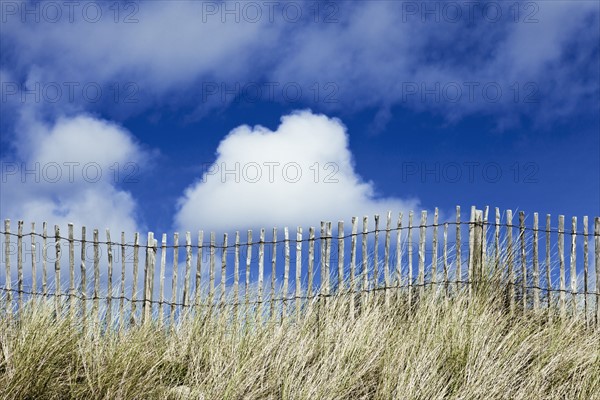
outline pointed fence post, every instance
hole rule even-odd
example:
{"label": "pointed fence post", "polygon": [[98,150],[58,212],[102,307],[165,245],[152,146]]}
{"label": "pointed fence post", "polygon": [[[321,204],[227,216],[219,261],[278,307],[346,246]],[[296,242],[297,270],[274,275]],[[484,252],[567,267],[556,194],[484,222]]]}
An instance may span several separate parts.
{"label": "pointed fence post", "polygon": [[143,324],[147,324],[151,321],[152,307],[152,280],[151,278],[154,272],[155,253],[154,232],[149,232],[147,236],[146,256],[144,274],[144,284],[142,322]]}
{"label": "pointed fence post", "polygon": [[10,252],[11,254],[10,245],[10,220],[6,219],[4,222],[5,228],[5,279],[6,301],[6,307],[5,311],[10,318],[12,311],[12,302],[11,279],[11,273]]}
{"label": "pointed fence post", "polygon": [[475,210],[474,216],[473,237],[472,260],[472,266],[473,270],[472,275],[473,280],[472,284],[475,291],[479,290],[482,284],[484,263],[484,233],[483,210]]}

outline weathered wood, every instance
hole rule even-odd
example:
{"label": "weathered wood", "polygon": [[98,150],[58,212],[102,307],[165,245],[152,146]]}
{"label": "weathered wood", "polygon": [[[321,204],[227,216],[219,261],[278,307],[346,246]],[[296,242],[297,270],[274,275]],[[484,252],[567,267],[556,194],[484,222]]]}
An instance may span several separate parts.
{"label": "weathered wood", "polygon": [[589,249],[588,242],[589,238],[588,223],[589,223],[588,216],[583,216],[583,235],[584,239],[583,248],[583,255],[584,277],[583,289],[584,309],[584,316],[586,321],[586,325],[589,326],[588,300],[589,288],[589,270],[588,272],[589,266],[588,253]]}
{"label": "weathered wood", "polygon": [[47,242],[47,222],[43,222],[42,243],[42,292],[45,299],[48,295],[47,280],[47,248],[48,250]]}
{"label": "weathered wood", "polygon": [[320,288],[319,293],[324,294],[326,293],[327,268],[326,261],[327,246],[326,237],[326,222],[321,220],[321,227],[319,243],[320,245]]}
{"label": "weathered wood", "polygon": [[409,211],[408,231],[407,235],[408,245],[408,288],[409,292],[408,293],[408,297],[409,307],[413,306],[412,305],[413,285],[413,254],[412,237],[413,215],[413,211]]}
{"label": "weathered wood", "polygon": [[547,309],[550,310],[552,302],[552,290],[553,288],[551,280],[551,242],[550,238],[551,230],[551,215],[547,213],[546,220],[546,228],[545,235],[546,243],[545,247],[546,255],[545,259],[546,273],[547,303]]}
{"label": "weathered wood", "polygon": [[75,292],[75,270],[74,265],[75,261],[74,244],[74,237],[73,224],[69,222],[68,227],[69,256],[69,314],[71,319],[73,319],[75,315],[75,299],[76,301]]}
{"label": "weathered wood", "polygon": [[540,290],[539,261],[538,243],[539,237],[539,216],[536,211],[533,215],[533,284],[534,288],[533,301],[533,306],[535,311],[539,311],[540,301]]}
{"label": "weathered wood", "polygon": [[462,266],[461,243],[461,221],[460,206],[456,206],[456,224],[455,247],[455,289],[458,291],[461,286],[462,276]]}
{"label": "weathered wood", "polygon": [[485,218],[485,213],[480,210],[475,210],[475,224],[473,228],[474,235],[473,272],[474,283],[475,283],[474,287],[478,288],[482,286],[484,280],[485,256],[485,243],[486,239],[485,234],[485,227],[486,223]]}
{"label": "weathered wood", "polygon": [[[179,257],[179,233],[175,232],[173,236],[174,240],[173,249],[173,259],[172,274],[171,301],[170,308],[169,325],[172,329],[175,325],[175,317],[177,302],[178,271]],[[214,250],[214,244],[211,239],[211,252],[215,251]],[[214,236],[210,239],[214,238]]]}
{"label": "weathered wood", "polygon": [[135,325],[137,316],[136,317],[137,309],[137,286],[138,280],[139,258],[139,233],[135,231],[134,235],[133,258],[133,274],[131,302],[131,308],[130,323]]}
{"label": "weathered wood", "polygon": [[595,220],[594,230],[595,252],[595,286],[596,300],[595,304],[596,312],[595,321],[597,329],[600,329],[600,217],[596,217]]}
{"label": "weathered wood", "polygon": [[559,215],[558,240],[559,265],[560,271],[560,291],[559,296],[561,317],[564,317],[566,314],[566,285],[565,268],[564,245],[564,215]]}
{"label": "weathered wood", "polygon": [[379,277],[380,279],[379,272],[379,224],[380,216],[375,214],[374,219],[375,225],[374,240],[373,263],[373,288],[376,290],[379,286]]}
{"label": "weathered wood", "polygon": [[125,327],[124,324],[124,316],[125,308],[124,304],[125,296],[126,274],[126,249],[125,232],[121,231],[121,242],[120,246],[121,252],[121,275],[119,295],[119,330],[121,330]]}
{"label": "weathered wood", "polygon": [[448,249],[448,235],[449,223],[444,223],[443,242],[443,259],[444,277],[445,295],[447,300],[449,293],[449,280]]}
{"label": "weathered wood", "polygon": [[239,310],[240,296],[239,286],[240,260],[240,235],[239,231],[235,231],[234,248],[234,278],[233,289],[234,305],[233,310],[234,320],[237,322],[239,316],[238,314]]}
{"label": "weathered wood", "polygon": [[468,227],[469,236],[468,237],[469,251],[468,255],[467,272],[468,290],[470,296],[473,291],[475,284],[474,264],[475,250],[475,237],[474,228],[476,215],[476,207],[472,205],[471,212]]}
{"label": "weathered wood", "polygon": [[425,243],[426,235],[427,215],[427,211],[421,211],[421,218],[419,230],[420,230],[419,246],[418,253],[419,261],[418,282],[420,295],[421,297],[424,295],[425,275]]}
{"label": "weathered wood", "polygon": [[275,316],[275,309],[276,287],[276,278],[277,240],[277,228],[273,228],[272,239],[272,248],[271,271],[271,287],[270,310],[270,317],[272,320]]}
{"label": "weathered wood", "polygon": [[289,275],[290,263],[290,247],[289,234],[288,227],[284,227],[284,249],[285,253],[284,258],[285,263],[284,264],[284,270],[283,291],[282,296],[283,300],[282,309],[282,319],[285,319],[287,314],[286,313],[288,290]]}
{"label": "weathered wood", "polygon": [[247,230],[247,252],[245,276],[245,301],[246,313],[248,310],[249,305],[250,283],[250,274],[251,270],[250,268],[251,264],[252,252],[252,230]]}
{"label": "weathered wood", "polygon": [[190,301],[190,286],[192,263],[192,249],[191,232],[187,231],[185,236],[186,244],[185,246],[186,250],[186,259],[184,280],[183,295],[183,303],[184,309],[189,311]]}
{"label": "weathered wood", "polygon": [[107,300],[106,304],[107,306],[106,310],[105,317],[107,324],[107,328],[111,329],[112,325],[112,283],[113,261],[113,257],[111,239],[110,233],[109,229],[106,229],[107,251]]}
{"label": "weathered wood", "polygon": [[307,295],[309,299],[312,298],[313,294],[314,266],[314,256],[315,250],[314,252],[315,240],[315,228],[310,226],[309,231],[309,244],[308,267],[308,280]]}
{"label": "weathered wood", "polygon": [[512,229],[513,229],[512,222],[513,217],[512,210],[506,210],[506,244],[507,248],[508,280],[509,284],[508,288],[509,292],[510,309],[512,313],[515,308],[515,283],[514,260],[513,246]]}
{"label": "weathered wood", "polygon": [[11,254],[10,243],[10,220],[6,219],[4,222],[5,240],[5,278],[6,300],[7,305],[6,310],[9,316],[11,315],[12,311],[12,288],[11,284],[12,282],[11,267],[10,252]]}
{"label": "weathered wood", "polygon": [[55,225],[55,261],[54,265],[55,271],[55,311],[57,316],[60,315],[61,295],[61,274],[60,261],[61,255],[60,232],[60,227],[57,225]]}
{"label": "weathered wood", "polygon": [[298,322],[300,318],[301,306],[301,299],[302,293],[301,276],[302,270],[301,266],[302,262],[302,242],[303,232],[302,227],[297,227],[296,246],[296,253],[295,276],[295,301],[296,319]]}
{"label": "weathered wood", "polygon": [[437,282],[438,282],[437,278],[438,270],[437,272],[438,256],[438,208],[436,207],[434,211],[433,229],[432,248],[432,259],[431,276],[431,280],[433,285],[433,289],[437,292]]}
{"label": "weathered wood", "polygon": [[350,297],[350,318],[354,319],[355,303],[355,294],[357,289],[356,280],[356,260],[357,248],[358,226],[358,217],[352,217],[351,222],[352,226],[351,231],[351,237],[350,260],[350,282],[349,282],[351,294]]}
{"label": "weathered wood", "polygon": [[151,315],[153,312],[154,304],[156,301],[154,297],[155,280],[156,266],[156,257],[158,250],[158,240],[154,238],[154,233],[153,238],[152,251],[150,261],[151,270],[150,279],[150,286],[149,284],[150,291],[149,293],[150,309]]}
{"label": "weathered wood", "polygon": [[23,238],[23,221],[19,219],[18,223],[17,234],[17,277],[18,299],[18,313],[22,313],[23,311],[24,283],[23,274],[23,244],[22,246]]}
{"label": "weathered wood", "polygon": [[211,311],[214,301],[215,287],[215,271],[216,265],[215,267],[216,247],[216,234],[214,231],[210,233],[209,258],[209,299],[208,299]]}
{"label": "weathered wood", "polygon": [[483,217],[482,232],[481,236],[482,238],[481,265],[483,266],[487,266],[487,260],[488,256],[487,251],[487,235],[489,212],[489,206],[486,206],[483,213]]}
{"label": "weathered wood", "polygon": [[31,240],[32,252],[31,250],[32,257],[31,261],[32,281],[32,291],[34,298],[37,296],[37,254],[35,224],[34,221],[31,225]]}
{"label": "weathered wood", "polygon": [[527,252],[526,251],[525,223],[525,215],[524,211],[519,211],[519,227],[520,231],[519,235],[520,239],[521,266],[522,298],[522,303],[523,311],[527,310],[527,290],[528,282],[526,256]]}
{"label": "weathered wood", "polygon": [[397,297],[401,296],[400,295],[400,289],[402,285],[402,234],[403,214],[404,213],[400,212],[398,218],[397,224],[396,247],[396,257],[395,276],[397,291]]}
{"label": "weathered wood", "polygon": [[81,246],[80,269],[80,293],[81,297],[80,310],[82,320],[82,324],[85,330],[87,325],[87,284],[86,280],[87,276],[86,265],[86,227],[82,225],[81,234]]}
{"label": "weathered wood", "polygon": [[196,264],[195,287],[195,304],[198,308],[201,302],[202,288],[202,274],[203,248],[204,234],[203,230],[199,230],[198,235],[198,248]]}
{"label": "weathered wood", "polygon": [[220,303],[224,311],[226,296],[226,285],[227,277],[226,273],[227,265],[228,236],[228,234],[224,232],[223,241],[223,245],[221,257],[221,266],[220,295]]}
{"label": "weathered wood", "polygon": [[571,241],[570,256],[570,279],[571,299],[573,316],[577,314],[577,283],[576,260],[576,246],[577,230],[576,232],[577,224],[577,217],[572,217]]}
{"label": "weathered wood", "polygon": [[99,262],[100,264],[99,247],[99,233],[98,229],[93,229],[93,245],[94,251],[93,274],[94,278],[93,305],[92,315],[93,317],[94,329],[97,329],[100,319],[100,309],[99,305],[100,289],[100,269]]}
{"label": "weathered wood", "polygon": [[367,246],[368,224],[368,217],[364,215],[363,220],[362,245],[362,290],[364,291],[368,289],[368,250]]}
{"label": "weathered wood", "polygon": [[325,294],[328,295],[330,294],[330,280],[331,270],[330,266],[331,254],[331,249],[332,227],[332,223],[327,221],[326,226],[326,235],[325,242],[326,240],[325,255]]}
{"label": "weathered wood", "polygon": [[495,233],[494,231],[495,239],[495,249],[494,253],[495,257],[495,261],[494,265],[497,272],[500,267],[500,253],[501,255],[500,246],[500,221],[501,217],[500,210],[501,209],[497,208],[495,210]]}
{"label": "weathered wood", "polygon": [[344,251],[345,253],[344,244],[344,221],[338,221],[338,251],[337,249],[338,257],[338,292],[343,292],[345,287],[344,276]]}
{"label": "weathered wood", "polygon": [[154,243],[154,235],[151,231],[147,235],[146,254],[145,258],[144,273],[143,301],[142,304],[142,324],[149,324],[151,320],[152,305],[151,302],[151,284],[152,264],[152,259],[154,255],[154,251],[153,247]]}
{"label": "weathered wood", "polygon": [[388,211],[386,221],[386,230],[384,250],[384,278],[386,306],[390,305],[389,304],[389,294],[388,289],[391,287],[389,266],[390,262],[390,252],[391,230],[391,211]]}
{"label": "weathered wood", "polygon": [[[261,227],[259,241],[258,274],[258,303],[261,309],[262,309],[264,281],[264,259],[265,237],[265,229]],[[260,312],[259,315],[263,315]]]}
{"label": "weathered wood", "polygon": [[159,296],[158,319],[159,325],[162,326],[164,325],[164,306],[165,302],[164,289],[164,285],[166,269],[167,238],[167,234],[163,233],[161,240],[161,261],[159,275]]}

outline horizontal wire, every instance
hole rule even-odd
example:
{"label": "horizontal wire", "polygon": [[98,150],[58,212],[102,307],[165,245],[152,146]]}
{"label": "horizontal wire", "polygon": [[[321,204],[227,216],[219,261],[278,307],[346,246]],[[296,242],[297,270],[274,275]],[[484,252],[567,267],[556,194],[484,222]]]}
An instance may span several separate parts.
{"label": "horizontal wire", "polygon": [[[432,286],[442,286],[471,285],[481,283],[491,284],[486,281],[464,281],[459,281],[415,283],[406,285],[384,286],[366,289],[345,291],[333,293],[320,293],[310,296],[300,296],[286,297],[271,299],[236,302],[221,302],[214,304],[204,304],[200,303],[190,304],[160,300],[140,299],[135,299],[125,296],[85,296],[80,293],[47,293],[0,287],[0,291],[7,293],[11,293],[31,295],[46,297],[60,297],[75,298],[85,301],[94,301],[123,300],[133,303],[142,303],[164,305],[176,307],[191,308],[198,308],[220,306],[226,306],[231,307],[245,305],[245,306],[267,304],[277,302],[290,302],[296,300],[311,300],[323,298],[331,298],[343,296],[367,294],[381,291],[403,289],[411,289]],[[591,292],[587,291],[581,292],[564,289],[559,289],[543,287],[542,286],[526,286],[524,290],[538,290],[549,293],[563,293],[578,296],[600,296],[600,292]],[[496,283],[500,285],[514,286],[519,289],[524,289],[520,283],[506,282],[508,283]],[[208,299],[217,297],[209,294]]]}
{"label": "horizontal wire", "polygon": [[448,222],[435,224],[423,225],[405,226],[387,229],[380,229],[354,233],[346,234],[342,236],[325,235],[313,238],[308,238],[300,240],[295,239],[267,240],[261,240],[250,242],[236,243],[226,246],[218,244],[208,243],[200,245],[196,244],[166,245],[158,244],[155,247],[147,244],[138,244],[122,243],[110,241],[102,241],[88,240],[52,235],[45,235],[35,232],[20,234],[8,231],[0,231],[0,235],[9,236],[20,238],[32,236],[58,241],[63,240],[67,242],[88,243],[96,245],[108,245],[118,247],[124,247],[150,249],[156,250],[159,248],[163,249],[170,248],[174,249],[185,248],[191,248],[200,249],[204,248],[215,249],[227,249],[239,247],[249,247],[255,245],[273,245],[281,243],[295,243],[312,242],[333,239],[345,239],[355,237],[370,235],[376,233],[388,233],[406,230],[436,227],[464,225],[467,226],[480,226],[502,228],[509,228],[548,234],[552,233],[569,235],[582,236],[587,238],[591,237],[595,238],[600,236],[600,232],[585,233],[576,231],[553,229],[537,229],[518,225],[500,224],[485,222],[481,223],[472,221],[465,221],[463,222]]}

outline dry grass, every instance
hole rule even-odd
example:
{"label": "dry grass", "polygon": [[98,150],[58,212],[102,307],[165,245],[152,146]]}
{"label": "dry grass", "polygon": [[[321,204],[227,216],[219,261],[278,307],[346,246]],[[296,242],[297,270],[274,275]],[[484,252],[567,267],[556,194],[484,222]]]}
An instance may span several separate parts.
{"label": "dry grass", "polygon": [[173,332],[155,325],[131,328],[123,332],[88,330],[84,333],[81,326],[65,317],[53,317],[53,303],[30,303],[20,322],[0,319],[0,397],[4,399],[386,399],[600,399],[600,331],[587,328],[581,318],[571,317],[561,320],[553,309],[551,323],[547,313],[521,312],[512,313],[505,308],[501,299],[506,287],[489,284],[472,297],[462,291],[449,301],[429,289],[409,310],[405,294],[391,293],[390,304],[386,306],[383,292],[372,295],[353,319],[349,318],[349,295],[306,304],[302,320],[257,321],[256,313],[250,312],[245,322],[233,326],[227,312],[184,317]]}

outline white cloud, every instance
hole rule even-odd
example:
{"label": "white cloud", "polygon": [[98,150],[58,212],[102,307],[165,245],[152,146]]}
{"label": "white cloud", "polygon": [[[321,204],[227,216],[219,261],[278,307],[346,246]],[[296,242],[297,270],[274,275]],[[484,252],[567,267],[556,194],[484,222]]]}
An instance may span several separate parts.
{"label": "white cloud", "polygon": [[363,181],[355,171],[351,153],[348,146],[348,135],[341,121],[307,111],[301,111],[282,117],[280,126],[274,132],[260,126],[253,127],[241,126],[231,131],[218,147],[216,162],[207,169],[202,179],[189,187],[179,202],[179,207],[174,223],[177,230],[194,232],[200,229],[223,231],[248,228],[317,225],[321,220],[344,219],[348,222],[352,216],[380,214],[384,215],[390,210],[395,212],[418,208],[417,200],[403,200],[395,198],[377,198],[372,183]]}
{"label": "white cloud", "polygon": [[[315,83],[321,88],[317,101],[319,105],[349,112],[374,107],[386,109],[394,105],[439,113],[454,121],[470,114],[486,114],[517,120],[522,115],[549,121],[577,110],[577,105],[588,104],[597,84],[594,72],[597,68],[598,6],[595,2],[558,1],[535,3],[495,3],[459,4],[461,16],[453,21],[454,9],[446,10],[443,2],[333,2],[334,8],[323,10],[320,22],[315,23],[310,5],[303,9],[305,19],[294,24],[282,18],[282,6],[276,7],[274,21],[270,23],[268,8],[262,5],[262,18],[252,23],[242,11],[227,14],[221,12],[245,6],[243,2],[140,2],[136,23],[114,23],[112,10],[106,6],[103,19],[96,23],[81,22],[71,24],[65,16],[59,23],[22,24],[17,16],[9,15],[4,28],[6,54],[17,54],[7,59],[18,76],[33,75],[42,82],[62,81],[93,82],[109,85],[115,82],[135,82],[140,88],[138,108],[194,102],[203,96],[203,83],[226,83],[228,88],[252,82],[300,83],[306,100],[313,99]],[[424,84],[430,89],[438,83],[441,90],[438,102],[430,95],[423,100],[423,90],[406,98],[406,84]],[[230,100],[222,101],[218,94],[202,101],[196,114],[200,116],[215,106],[227,106]],[[498,83],[503,94],[497,102],[485,98],[481,88],[488,83]],[[529,104],[521,101],[531,88],[523,88],[529,81],[537,85],[539,103]],[[330,92],[323,87],[330,82],[337,86],[333,104],[325,101]],[[469,89],[464,82],[478,82],[474,101],[469,100]],[[207,16],[205,6],[218,4],[219,14]],[[461,87],[462,95],[460,101],[453,101],[456,83]],[[514,83],[520,84],[520,101],[514,101]],[[338,23],[324,23],[323,18],[331,12]],[[427,10],[437,10],[428,16],[439,20],[425,21]],[[582,48],[573,55],[568,52],[574,45]],[[412,6],[420,7],[416,14],[406,11]],[[500,17],[495,21],[496,7],[500,7]],[[89,102],[83,106],[89,109],[98,106]],[[121,19],[130,12],[122,10]]]}
{"label": "white cloud", "polygon": [[39,224],[43,221],[64,226],[69,222],[103,230],[110,227],[114,232],[124,231],[130,233],[139,229],[140,225],[136,218],[136,203],[131,194],[118,188],[118,184],[122,177],[115,174],[122,171],[128,165],[143,166],[150,155],[136,143],[131,134],[117,125],[85,115],[70,118],[61,118],[50,125],[26,118],[22,119],[19,125],[19,136],[15,144],[18,150],[18,157],[2,160],[2,189],[0,193],[2,218],[18,219]]}

